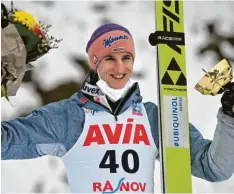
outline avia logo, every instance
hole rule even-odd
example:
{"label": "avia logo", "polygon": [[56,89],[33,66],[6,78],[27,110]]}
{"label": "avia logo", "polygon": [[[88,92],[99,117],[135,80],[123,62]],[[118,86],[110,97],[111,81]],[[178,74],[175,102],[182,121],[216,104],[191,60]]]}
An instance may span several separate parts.
{"label": "avia logo", "polygon": [[[84,141],[83,146],[89,146],[92,144],[96,144],[100,145],[107,144],[128,144],[132,143],[134,144],[138,144],[142,143],[146,145],[150,145],[149,139],[144,125],[142,124],[135,124],[133,123],[134,119],[130,118],[127,119],[127,123],[126,125],[118,123],[119,124],[115,124],[115,128],[110,128],[112,127],[108,124],[97,125],[90,125],[88,131],[87,135]],[[104,135],[107,137],[108,141],[105,141]],[[122,139],[119,138],[122,137]]]}
{"label": "avia logo", "polygon": [[92,96],[97,96],[101,95],[101,93],[100,89],[96,86],[90,85],[92,84],[85,83],[82,88],[81,91],[84,93],[88,94]]}
{"label": "avia logo", "polygon": [[117,41],[122,40],[128,39],[128,36],[126,35],[118,35],[120,36],[111,37],[111,36],[108,38],[103,40],[103,45],[106,49],[106,47],[111,47],[113,43]]}
{"label": "avia logo", "polygon": [[169,65],[168,66],[167,70],[164,75],[161,81],[162,84],[167,85],[175,85],[186,86],[187,83],[185,75],[184,75],[179,66],[174,57],[173,57]]}
{"label": "avia logo", "polygon": [[[174,28],[175,22],[178,24],[180,23],[180,19],[177,15],[180,13],[179,6],[179,1],[175,0],[176,1],[163,1],[163,4],[166,6],[162,8],[163,16],[163,30],[165,31],[174,32]],[[169,43],[168,46],[178,53],[181,54],[181,49],[174,43]],[[174,7],[172,7],[172,3],[174,2]],[[169,38],[173,38],[171,37],[166,37]],[[168,9],[166,8],[170,8],[170,10]],[[169,26],[169,30],[168,28]],[[176,38],[175,36],[174,38]]]}
{"label": "avia logo", "polygon": [[93,191],[96,192],[109,193],[115,193],[119,191],[122,192],[145,192],[146,187],[146,183],[144,182],[134,182],[124,181],[124,177],[118,181],[118,182],[117,186],[113,186],[113,185],[108,179],[107,181],[103,183],[99,182],[93,182]]}

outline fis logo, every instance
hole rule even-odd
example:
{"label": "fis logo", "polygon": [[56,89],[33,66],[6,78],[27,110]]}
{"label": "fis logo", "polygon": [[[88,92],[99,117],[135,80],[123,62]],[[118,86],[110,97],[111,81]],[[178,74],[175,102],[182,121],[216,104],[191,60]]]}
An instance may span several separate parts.
{"label": "fis logo", "polygon": [[135,104],[133,105],[132,114],[134,115],[143,116],[142,112],[142,108],[140,104]]}
{"label": "fis logo", "polygon": [[120,40],[124,40],[129,39],[127,35],[118,35],[120,36],[111,37],[111,36],[108,38],[103,40],[103,45],[105,48],[110,47],[111,47],[113,43]]}

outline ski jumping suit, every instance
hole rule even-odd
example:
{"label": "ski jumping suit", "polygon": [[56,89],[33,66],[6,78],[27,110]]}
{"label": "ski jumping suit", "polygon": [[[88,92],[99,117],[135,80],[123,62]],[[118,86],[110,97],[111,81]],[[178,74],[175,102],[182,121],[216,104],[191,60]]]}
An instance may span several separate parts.
{"label": "ski jumping suit", "polygon": [[[74,94],[71,98],[50,104],[40,108],[25,118],[19,118],[14,120],[2,122],[2,160],[13,159],[27,159],[39,157],[45,155],[51,155],[60,157],[64,163],[70,187],[72,193],[112,193],[116,192],[137,193],[153,193],[154,184],[153,180],[155,159],[159,159],[159,143],[157,113],[157,106],[152,102],[143,103],[139,88],[138,83],[134,84],[122,100],[113,114],[107,102],[106,98],[92,80],[92,72],[86,78],[83,84],[81,91]],[[190,137],[192,172],[193,175],[207,180],[212,182],[225,180],[231,177],[234,171],[234,119],[226,115],[220,109],[217,116],[218,122],[214,136],[213,141],[208,140],[203,138],[199,131],[190,123]]]}

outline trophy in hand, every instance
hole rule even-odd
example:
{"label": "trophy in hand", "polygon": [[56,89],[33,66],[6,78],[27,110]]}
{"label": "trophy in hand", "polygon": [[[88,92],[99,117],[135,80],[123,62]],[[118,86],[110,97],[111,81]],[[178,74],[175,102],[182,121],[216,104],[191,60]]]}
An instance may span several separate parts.
{"label": "trophy in hand", "polygon": [[207,72],[206,70],[202,69],[205,73],[205,74],[198,82],[195,86],[195,89],[204,95],[212,95],[214,96],[222,93],[226,90],[229,90],[229,88],[231,84],[233,76],[232,73],[232,67],[230,63],[229,63],[227,59],[223,59],[217,64],[209,71]]}
{"label": "trophy in hand", "polygon": [[222,107],[222,111],[227,115],[234,118],[234,82],[232,82],[233,75],[232,74],[232,67],[230,63],[225,59],[223,59],[217,64],[208,72],[203,69],[205,73],[205,74],[199,81],[195,86],[195,89],[204,95],[212,95],[214,96],[223,93],[222,96],[221,101]]}

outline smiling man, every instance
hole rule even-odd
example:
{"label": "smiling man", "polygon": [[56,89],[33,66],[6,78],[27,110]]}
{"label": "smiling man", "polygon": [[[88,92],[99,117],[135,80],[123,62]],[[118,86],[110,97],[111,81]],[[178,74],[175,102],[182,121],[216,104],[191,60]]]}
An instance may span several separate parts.
{"label": "smiling man", "polygon": [[133,69],[133,55],[123,51],[124,52],[110,54],[104,57],[101,62],[98,66],[97,72],[101,79],[107,83],[107,85],[114,89],[121,89],[125,87],[126,83],[128,83],[132,73]]}
{"label": "smiling man", "polygon": [[[139,87],[137,82],[133,83],[130,78],[132,74],[135,55],[134,41],[129,31],[122,26],[115,24],[106,24],[95,30],[88,43],[86,50],[88,54],[90,64],[93,69],[86,77],[81,90],[68,99],[52,103],[34,111],[31,115],[2,123],[2,159],[26,159],[39,157],[45,155],[54,155],[62,158],[65,166],[71,191],[75,193],[116,193],[120,192],[131,193],[153,193],[154,184],[153,179],[155,159],[159,159],[159,144],[157,106],[151,102],[143,103]],[[234,171],[234,114],[232,110],[234,94],[234,83],[231,89],[222,96],[222,105],[217,116],[218,122],[213,141],[204,139],[198,130],[190,123],[191,160],[193,175],[212,182],[225,180],[231,177]]]}

